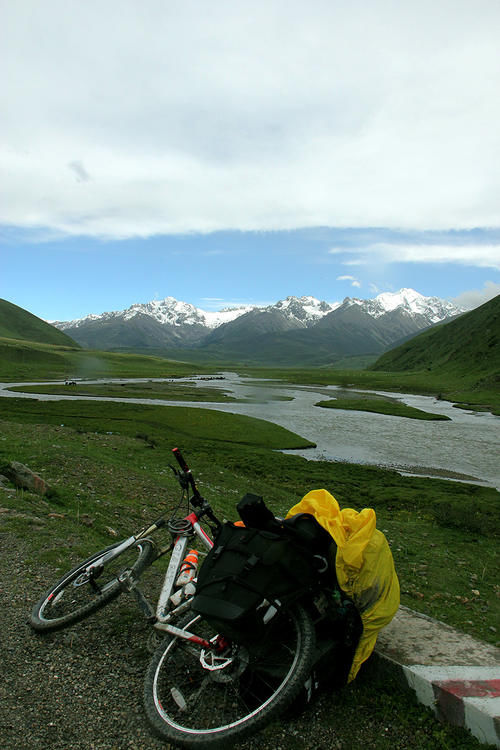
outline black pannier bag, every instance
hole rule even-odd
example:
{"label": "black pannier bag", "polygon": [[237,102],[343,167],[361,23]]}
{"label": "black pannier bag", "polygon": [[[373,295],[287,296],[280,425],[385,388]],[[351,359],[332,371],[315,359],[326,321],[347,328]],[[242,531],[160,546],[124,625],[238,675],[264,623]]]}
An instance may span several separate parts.
{"label": "black pannier bag", "polygon": [[214,546],[199,569],[195,593],[191,608],[229,637],[244,640],[248,636],[254,638],[271,613],[292,602],[307,591],[316,588],[328,570],[331,586],[335,577],[328,564],[329,549],[333,542],[331,536],[308,514],[300,514],[284,521],[277,521],[258,496],[248,495],[237,505],[245,524],[251,523],[262,527],[239,526],[229,522],[223,524],[214,541]]}

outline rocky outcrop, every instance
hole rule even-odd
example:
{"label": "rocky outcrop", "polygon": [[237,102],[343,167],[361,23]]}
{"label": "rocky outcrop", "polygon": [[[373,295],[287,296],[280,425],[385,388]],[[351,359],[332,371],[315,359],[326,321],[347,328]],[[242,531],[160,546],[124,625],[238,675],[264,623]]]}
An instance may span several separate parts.
{"label": "rocky outcrop", "polygon": [[0,467],[0,473],[4,476],[17,487],[22,488],[42,496],[50,496],[53,492],[46,482],[37,474],[20,462],[13,461]]}

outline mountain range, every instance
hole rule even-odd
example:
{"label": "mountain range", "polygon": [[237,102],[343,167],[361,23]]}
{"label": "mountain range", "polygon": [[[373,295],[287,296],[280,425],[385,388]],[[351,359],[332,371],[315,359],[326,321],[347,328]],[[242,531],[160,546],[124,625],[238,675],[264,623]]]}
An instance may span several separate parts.
{"label": "mountain range", "polygon": [[296,365],[301,364],[314,365],[331,364],[347,357],[366,355],[378,355],[435,324],[455,317],[464,311],[451,303],[436,297],[426,297],[411,289],[403,289],[396,293],[385,293],[367,301],[348,297],[341,302],[329,303],[310,296],[296,297],[292,296],[266,307],[246,306],[225,309],[219,312],[208,312],[171,297],[143,304],[135,304],[125,310],[93,315],[70,321],[55,321],[51,323],[85,348],[112,351],[149,353],[176,358],[200,358],[252,364]]}

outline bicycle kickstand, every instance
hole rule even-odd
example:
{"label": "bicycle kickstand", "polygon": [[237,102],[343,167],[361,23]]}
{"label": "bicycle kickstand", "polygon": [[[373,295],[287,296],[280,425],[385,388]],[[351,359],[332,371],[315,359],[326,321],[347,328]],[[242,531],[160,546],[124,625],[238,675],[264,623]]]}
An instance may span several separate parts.
{"label": "bicycle kickstand", "polygon": [[118,579],[122,588],[127,592],[134,595],[137,604],[139,608],[143,613],[147,621],[153,623],[156,621],[156,615],[151,605],[138,586],[138,581],[133,578],[130,571],[125,571]]}

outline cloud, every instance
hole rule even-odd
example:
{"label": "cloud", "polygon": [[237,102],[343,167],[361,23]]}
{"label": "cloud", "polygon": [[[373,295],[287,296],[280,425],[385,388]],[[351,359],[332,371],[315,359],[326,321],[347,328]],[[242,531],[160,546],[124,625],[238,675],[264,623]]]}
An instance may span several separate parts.
{"label": "cloud", "polygon": [[388,243],[382,242],[369,245],[363,248],[334,247],[329,250],[330,254],[337,255],[343,253],[356,255],[354,259],[347,258],[342,264],[347,265],[363,264],[376,262],[381,263],[448,263],[470,266],[489,268],[500,270],[500,244],[456,244],[450,240],[450,244],[432,244],[404,243],[400,242]]}
{"label": "cloud", "polygon": [[[442,0],[438,3],[424,0],[415,5],[386,0],[355,0],[348,4],[318,0],[254,0],[251,15],[244,0],[214,0],[209,13],[203,0],[167,3],[162,0],[68,3],[61,0],[4,3],[2,59],[9,74],[0,79],[0,92],[6,113],[0,123],[5,194],[0,209],[0,222],[21,227],[47,227],[63,233],[120,238],[165,233],[287,229],[311,226],[445,228],[500,226],[500,171],[493,166],[500,146],[500,62],[497,33],[500,11],[498,0]],[[88,163],[99,177],[86,192],[79,183],[89,180]]]}
{"label": "cloud", "polygon": [[458,306],[467,309],[473,309],[485,303],[500,294],[500,283],[495,283],[487,280],[482,290],[470,290],[463,293],[452,300]]}
{"label": "cloud", "polygon": [[342,275],[337,277],[336,281],[349,281],[351,282],[351,286],[360,288],[361,287],[361,283],[354,277],[350,275]]}
{"label": "cloud", "polygon": [[78,182],[86,182],[91,179],[89,174],[85,168],[81,161],[70,161],[67,166],[74,173]]}

